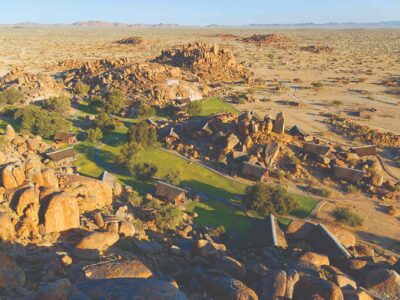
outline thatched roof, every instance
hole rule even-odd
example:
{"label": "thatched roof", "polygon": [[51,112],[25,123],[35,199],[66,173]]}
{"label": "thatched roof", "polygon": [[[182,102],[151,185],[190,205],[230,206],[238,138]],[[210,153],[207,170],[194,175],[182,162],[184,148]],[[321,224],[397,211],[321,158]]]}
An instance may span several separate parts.
{"label": "thatched roof", "polygon": [[342,179],[357,183],[364,177],[366,173],[365,171],[349,168],[341,167],[337,165],[333,166],[333,172],[335,177],[339,179]]}
{"label": "thatched roof", "polygon": [[316,155],[320,155],[324,156],[328,154],[332,149],[330,146],[326,145],[315,144],[311,143],[305,143],[307,142],[303,143],[303,152],[308,153],[314,154]]}
{"label": "thatched roof", "polygon": [[182,194],[186,194],[188,192],[187,191],[183,189],[161,181],[157,181],[156,191],[156,195],[166,199],[170,201],[174,201],[176,198]]}
{"label": "thatched roof", "polygon": [[323,224],[318,224],[320,225],[315,226],[314,230],[312,231],[311,238],[312,245],[320,252],[325,254],[331,258],[349,257],[351,256],[344,246],[335,238]]}
{"label": "thatched roof", "polygon": [[242,173],[246,176],[256,179],[260,180],[266,173],[268,171],[267,168],[247,162],[243,162]]}
{"label": "thatched roof", "polygon": [[177,139],[179,139],[180,138],[178,134],[175,132],[173,126],[170,130],[169,134],[167,135],[170,136],[171,136]]}
{"label": "thatched roof", "polygon": [[361,157],[366,156],[376,156],[377,154],[376,146],[374,145],[367,145],[369,146],[352,147],[350,150],[355,153],[359,156]]}
{"label": "thatched roof", "polygon": [[293,136],[307,136],[307,134],[303,129],[302,130],[299,126],[295,125],[289,130],[289,134]]}
{"label": "thatched roof", "polygon": [[46,154],[50,159],[57,162],[67,158],[74,158],[75,156],[75,152],[73,147],[69,147],[64,149],[51,152]]}

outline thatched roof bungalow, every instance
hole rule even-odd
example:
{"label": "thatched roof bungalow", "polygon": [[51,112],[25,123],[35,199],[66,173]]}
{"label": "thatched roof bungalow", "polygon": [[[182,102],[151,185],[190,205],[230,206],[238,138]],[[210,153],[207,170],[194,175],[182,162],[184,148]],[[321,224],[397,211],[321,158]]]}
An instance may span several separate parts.
{"label": "thatched roof bungalow", "polygon": [[247,178],[253,180],[260,181],[264,181],[264,182],[268,180],[268,169],[264,167],[247,162],[243,162],[242,170],[242,174]]}
{"label": "thatched roof bungalow", "polygon": [[159,181],[157,182],[156,191],[156,196],[157,196],[170,202],[176,205],[180,205],[184,203],[187,199],[186,194],[187,196],[187,191],[181,188],[177,187],[165,182]]}
{"label": "thatched roof bungalow", "polygon": [[361,180],[366,174],[366,172],[361,170],[349,168],[342,167],[335,165],[334,167],[333,165],[333,170],[334,176],[338,179],[340,179],[350,181],[354,183],[359,183]]}

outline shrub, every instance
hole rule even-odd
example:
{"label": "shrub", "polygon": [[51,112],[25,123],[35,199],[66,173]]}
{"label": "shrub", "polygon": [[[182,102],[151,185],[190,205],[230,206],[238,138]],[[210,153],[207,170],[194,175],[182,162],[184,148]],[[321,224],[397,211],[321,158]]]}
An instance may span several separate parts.
{"label": "shrub", "polygon": [[243,98],[241,98],[237,97],[239,98],[235,98],[231,101],[235,104],[245,104],[248,102]]}
{"label": "shrub", "polygon": [[315,82],[311,83],[312,87],[316,88],[320,88],[323,87],[323,83],[319,82]]}
{"label": "shrub", "polygon": [[183,212],[177,207],[173,205],[169,204],[161,207],[158,212],[157,216],[155,220],[156,225],[163,231],[168,230],[175,230],[178,226],[182,224],[183,220]]}
{"label": "shrub", "polygon": [[261,182],[259,182],[253,186],[250,186],[246,188],[244,199],[247,208],[255,210],[262,215],[265,216],[270,213],[286,214],[297,207],[297,202],[288,194],[286,189],[280,186],[270,186]]}
{"label": "shrub", "polygon": [[361,217],[355,213],[351,212],[352,211],[348,208],[341,207],[335,209],[332,214],[337,221],[348,225],[353,227],[362,225],[363,221]]}
{"label": "shrub", "polygon": [[134,171],[136,176],[143,179],[150,179],[156,174],[157,170],[158,170],[156,165],[151,163],[139,163],[134,166]]}
{"label": "shrub", "polygon": [[96,127],[97,128],[92,128],[88,129],[86,133],[87,133],[87,139],[92,142],[96,143],[102,139],[103,138],[103,134],[100,128]]}
{"label": "shrub", "polygon": [[45,138],[49,138],[53,136],[56,132],[61,130],[65,131],[70,129],[72,125],[70,121],[60,114],[53,112],[49,112],[39,107],[32,105],[19,109],[14,115],[14,119],[20,123],[21,129],[36,135],[39,135]]}
{"label": "shrub", "polygon": [[87,95],[90,89],[88,85],[82,82],[78,82],[75,86],[75,93],[80,96],[82,96]]}
{"label": "shrub", "polygon": [[343,105],[343,102],[339,100],[333,100],[332,103],[332,105],[337,106],[337,107]]}
{"label": "shrub", "polygon": [[188,103],[186,107],[187,111],[188,114],[192,116],[197,116],[201,114],[202,110],[202,105],[200,101],[193,101],[189,103]]}
{"label": "shrub", "polygon": [[125,104],[125,96],[123,92],[117,89],[108,92],[105,97],[104,106],[105,111],[112,114],[117,114],[121,111]]}
{"label": "shrub", "polygon": [[113,118],[108,114],[104,112],[102,112],[96,116],[96,118],[94,122],[95,126],[99,128],[103,131],[111,131],[115,129],[115,125],[116,125],[114,118]]}
{"label": "shrub", "polygon": [[331,196],[332,192],[328,189],[321,187],[317,187],[309,186],[308,189],[309,192],[315,195],[320,196],[325,198],[329,198]]}
{"label": "shrub", "polygon": [[141,206],[143,202],[143,198],[135,191],[133,191],[133,192],[129,194],[127,201],[133,206],[135,207],[137,206]]}
{"label": "shrub", "polygon": [[135,173],[134,167],[136,160],[136,156],[138,152],[142,149],[141,145],[134,143],[126,143],[121,146],[119,155],[118,155],[117,159],[118,163],[122,165],[122,166],[126,166],[131,173]]}
{"label": "shrub", "polygon": [[142,103],[138,106],[137,111],[137,116],[140,118],[147,118],[151,117],[155,115],[155,109],[151,106],[144,103]]}
{"label": "shrub", "polygon": [[145,146],[153,145],[156,141],[157,140],[156,135],[156,129],[150,126],[145,122],[139,122],[141,123],[134,124],[129,128],[127,136],[128,141],[131,142],[139,144]]}
{"label": "shrub", "polygon": [[58,97],[50,97],[49,99],[45,100],[43,105],[45,109],[56,112],[61,114],[66,112],[70,109],[71,105],[70,99],[66,96],[62,95]]}
{"label": "shrub", "polygon": [[349,184],[351,185],[347,185],[346,188],[346,192],[350,194],[354,194],[359,192],[359,188],[357,186],[353,185]]}
{"label": "shrub", "polygon": [[167,173],[165,177],[165,180],[171,184],[176,186],[180,185],[182,176],[182,171],[181,169],[173,168],[175,169],[170,169]]}
{"label": "shrub", "polygon": [[24,99],[24,94],[15,87],[10,87],[10,88],[3,90],[5,91],[0,92],[0,105],[11,104],[16,104],[20,102]]}

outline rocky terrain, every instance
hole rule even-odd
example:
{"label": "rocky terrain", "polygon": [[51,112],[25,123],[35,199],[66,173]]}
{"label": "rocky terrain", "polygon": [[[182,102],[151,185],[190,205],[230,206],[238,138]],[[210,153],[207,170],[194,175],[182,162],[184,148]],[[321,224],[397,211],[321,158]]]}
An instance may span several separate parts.
{"label": "rocky terrain", "polygon": [[[59,166],[45,157],[46,150],[50,147],[39,138],[18,135],[11,126],[7,126],[2,145],[1,160],[2,203],[0,217],[2,224],[0,229],[2,265],[0,269],[0,291],[5,298],[50,299],[73,299],[105,297],[126,297],[131,294],[140,299],[272,299],[279,296],[288,299],[308,299],[318,297],[322,299],[369,299],[395,299],[400,296],[400,279],[397,258],[375,253],[372,247],[357,243],[354,235],[333,225],[327,228],[348,252],[348,256],[344,257],[325,247],[316,236],[319,226],[310,222],[293,221],[284,233],[280,231],[280,241],[286,241],[277,247],[259,245],[245,248],[226,246],[220,237],[193,223],[194,215],[186,215],[184,223],[174,231],[161,232],[147,214],[143,215],[143,209],[126,202],[133,190],[116,182],[112,184],[74,174],[74,169],[67,165]],[[295,248],[298,242],[312,245],[316,252]]]}

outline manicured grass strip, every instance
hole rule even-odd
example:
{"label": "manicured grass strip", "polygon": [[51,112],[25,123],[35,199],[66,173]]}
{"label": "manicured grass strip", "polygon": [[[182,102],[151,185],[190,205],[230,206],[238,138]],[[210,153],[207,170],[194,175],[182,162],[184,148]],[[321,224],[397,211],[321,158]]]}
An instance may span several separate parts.
{"label": "manicured grass strip", "polygon": [[310,196],[294,194],[291,194],[298,204],[299,206],[298,208],[290,213],[291,216],[301,219],[306,218],[311,212],[318,203],[320,201]]}
{"label": "manicured grass strip", "polygon": [[202,116],[206,116],[218,113],[225,113],[229,112],[234,113],[239,113],[239,111],[233,107],[233,106],[226,102],[225,102],[218,98],[209,98],[211,99],[203,100],[202,103],[202,111],[200,115]]}

